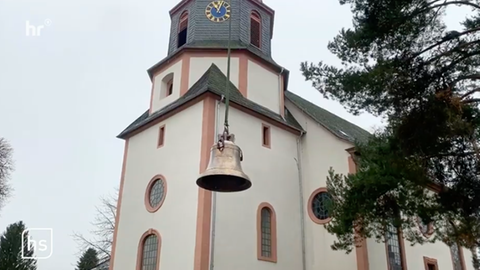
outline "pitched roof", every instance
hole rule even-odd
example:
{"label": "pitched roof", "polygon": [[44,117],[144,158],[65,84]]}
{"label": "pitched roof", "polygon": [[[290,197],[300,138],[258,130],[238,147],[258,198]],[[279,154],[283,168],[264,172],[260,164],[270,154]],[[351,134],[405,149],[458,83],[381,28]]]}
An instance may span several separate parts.
{"label": "pitched roof", "polygon": [[[116,137],[120,138],[124,138],[133,131],[149,123],[175,109],[183,105],[189,101],[207,92],[210,92],[220,96],[225,94],[226,77],[220,69],[213,63],[210,67],[202,76],[184,95],[168,105],[150,115],[148,110],[139,117]],[[243,107],[247,108],[294,129],[294,130],[303,131],[301,126],[290,114],[284,119],[281,115],[250,100],[244,97],[236,87],[230,81],[229,89],[230,97],[230,101]]]}
{"label": "pitched roof", "polygon": [[324,109],[323,109],[312,103],[289,91],[285,91],[285,97],[311,118],[338,137],[344,140],[352,142],[358,141],[362,142],[367,140],[371,135],[369,132],[355,125]]}

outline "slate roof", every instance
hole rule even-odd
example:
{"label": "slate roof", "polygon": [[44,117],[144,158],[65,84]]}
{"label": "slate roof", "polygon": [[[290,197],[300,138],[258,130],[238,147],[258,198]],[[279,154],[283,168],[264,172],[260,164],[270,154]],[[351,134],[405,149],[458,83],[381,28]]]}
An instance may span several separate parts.
{"label": "slate roof", "polygon": [[[228,49],[228,40],[206,40],[204,41],[195,41],[186,44],[174,53],[168,56],[157,63],[147,70],[148,73],[151,79],[152,78],[154,70],[159,66],[173,58],[174,56],[183,51],[189,49],[201,49],[202,51],[214,49]],[[246,50],[269,63],[285,76],[284,90],[287,90],[288,83],[289,71],[278,64],[270,57],[257,48],[249,44],[247,44],[239,40],[232,40],[230,43],[231,50]]]}
{"label": "slate roof", "polygon": [[[120,138],[124,138],[131,132],[144,125],[149,123],[195,98],[207,92],[210,92],[220,96],[225,94],[226,77],[220,69],[214,63],[210,67],[202,76],[184,95],[168,105],[150,115],[148,110],[139,117],[116,137]],[[287,112],[288,116],[285,119],[280,115],[242,96],[239,90],[230,82],[229,88],[230,96],[230,102],[237,104],[261,114],[271,119],[281,123],[299,131],[303,131],[301,125]]]}
{"label": "slate roof", "polygon": [[[226,77],[214,63],[193,86],[188,90],[186,94],[168,105],[150,115],[148,109],[116,137],[121,138],[125,138],[127,134],[179,107],[191,100],[207,92],[210,92],[220,96],[225,94],[225,87]],[[356,141],[362,142],[367,140],[371,135],[369,132],[308,101],[289,91],[285,91],[285,98],[289,100],[301,110],[325,128],[341,139],[354,143]],[[267,117],[299,131],[303,131],[303,129],[286,107],[284,119],[278,114],[242,96],[238,89],[230,82],[230,101],[261,114]],[[208,41],[198,46],[204,46],[212,49],[212,43]],[[239,47],[232,46],[234,49]]]}
{"label": "slate roof", "polygon": [[367,140],[371,135],[369,132],[355,125],[324,109],[323,109],[312,103],[289,91],[285,91],[285,97],[305,113],[313,119],[318,123],[338,137],[345,140],[349,141],[353,143],[356,141],[363,142]]}

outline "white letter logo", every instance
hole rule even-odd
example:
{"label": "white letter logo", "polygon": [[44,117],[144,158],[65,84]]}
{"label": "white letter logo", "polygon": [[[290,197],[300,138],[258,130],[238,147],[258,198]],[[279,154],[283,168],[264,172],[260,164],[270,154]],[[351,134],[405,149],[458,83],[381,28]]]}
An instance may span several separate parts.
{"label": "white letter logo", "polygon": [[[24,246],[22,247],[21,252],[21,257],[24,259],[46,259],[50,258],[53,254],[53,228],[30,228],[32,229],[27,229],[22,232],[21,239]],[[34,238],[39,239],[37,242]]]}

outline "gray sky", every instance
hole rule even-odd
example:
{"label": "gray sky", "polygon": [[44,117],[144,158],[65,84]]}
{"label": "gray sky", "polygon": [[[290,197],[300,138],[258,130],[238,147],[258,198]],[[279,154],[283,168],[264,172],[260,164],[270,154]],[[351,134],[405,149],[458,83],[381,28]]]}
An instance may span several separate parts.
{"label": "gray sky", "polygon": [[[9,224],[23,220],[29,228],[52,228],[54,232],[53,257],[38,262],[38,270],[58,270],[73,269],[78,257],[78,248],[71,236],[74,231],[88,234],[101,196],[112,194],[119,183],[124,142],[114,137],[149,107],[151,84],[145,70],[166,56],[170,21],[168,11],[180,0],[92,0],[76,1],[54,0],[0,0],[0,116],[0,136],[9,140],[15,150],[16,169],[11,181],[14,188],[14,195],[0,213],[0,232]],[[327,43],[344,27],[351,26],[351,15],[348,7],[339,5],[337,0],[264,1],[276,11],[273,44],[273,58],[290,71],[289,89],[328,110],[368,130],[373,126],[381,126],[380,120],[368,115],[356,117],[349,114],[337,103],[323,99],[299,73],[299,63],[304,60],[319,61],[335,64],[340,63],[326,48]],[[47,19],[49,23],[38,37],[26,36],[26,20],[32,25],[43,25]],[[449,15],[455,21],[465,16],[461,11]],[[312,33],[302,29],[316,29]]]}

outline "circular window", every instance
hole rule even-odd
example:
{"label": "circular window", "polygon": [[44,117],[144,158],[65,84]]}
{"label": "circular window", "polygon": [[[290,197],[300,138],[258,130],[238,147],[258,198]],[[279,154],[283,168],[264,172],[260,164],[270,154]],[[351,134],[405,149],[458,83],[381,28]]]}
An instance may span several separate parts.
{"label": "circular window", "polygon": [[417,221],[418,225],[421,233],[426,237],[429,237],[432,233],[433,235],[433,222],[428,223],[428,224],[425,222],[419,217],[418,216]]}
{"label": "circular window", "polygon": [[331,202],[331,197],[326,188],[320,188],[315,190],[310,197],[308,205],[308,210],[310,218],[316,223],[321,224],[325,224],[331,220],[328,209],[329,205]]}
{"label": "circular window", "polygon": [[166,183],[163,176],[157,175],[150,181],[147,187],[145,197],[145,201],[146,207],[149,212],[154,212],[158,210],[161,206],[162,205],[165,198],[166,192]]}

